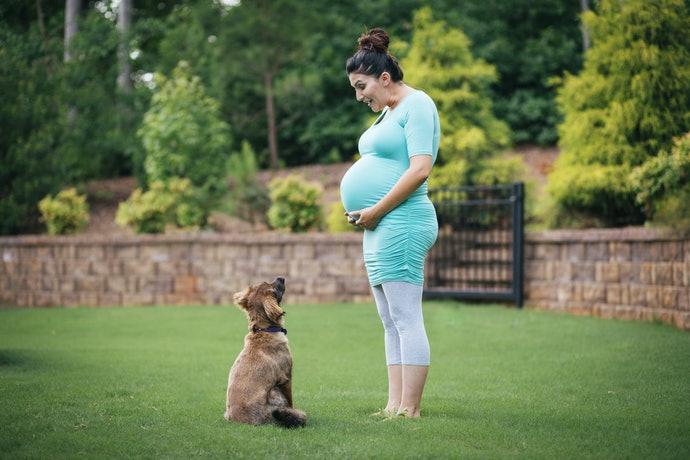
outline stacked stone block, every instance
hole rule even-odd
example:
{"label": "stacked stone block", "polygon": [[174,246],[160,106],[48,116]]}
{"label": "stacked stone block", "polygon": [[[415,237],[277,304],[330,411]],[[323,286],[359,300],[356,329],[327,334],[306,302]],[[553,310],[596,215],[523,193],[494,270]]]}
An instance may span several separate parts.
{"label": "stacked stone block", "polygon": [[647,321],[662,321],[690,331],[690,240],[657,229],[629,228],[621,229],[571,231],[553,231],[528,234],[525,249],[525,296],[527,304],[537,308],[603,317]]}
{"label": "stacked stone block", "polygon": [[231,304],[233,294],[250,284],[283,275],[289,280],[286,301],[297,303],[345,302],[371,300],[362,259],[361,234],[329,235],[321,234],[236,237],[208,234],[124,237],[118,239],[69,237],[13,237],[0,239],[0,305],[8,307],[173,305],[200,304]]}

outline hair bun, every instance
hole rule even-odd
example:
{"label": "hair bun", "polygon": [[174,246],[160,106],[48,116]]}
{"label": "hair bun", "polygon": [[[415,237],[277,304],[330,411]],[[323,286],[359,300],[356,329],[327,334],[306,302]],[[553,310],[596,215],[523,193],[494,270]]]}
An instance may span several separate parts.
{"label": "hair bun", "polygon": [[389,37],[386,31],[380,28],[374,28],[361,36],[358,41],[360,50],[376,52],[384,54],[388,54]]}

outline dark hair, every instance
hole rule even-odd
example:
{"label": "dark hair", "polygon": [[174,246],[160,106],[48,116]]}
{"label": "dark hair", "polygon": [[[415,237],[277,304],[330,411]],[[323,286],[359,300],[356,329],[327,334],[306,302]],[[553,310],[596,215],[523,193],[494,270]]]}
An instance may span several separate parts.
{"label": "dark hair", "polygon": [[359,46],[357,52],[347,60],[346,65],[347,74],[358,73],[378,78],[384,72],[388,72],[391,76],[392,81],[396,82],[403,80],[403,72],[396,58],[388,52],[389,37],[386,31],[380,28],[374,28],[361,35],[358,41]]}

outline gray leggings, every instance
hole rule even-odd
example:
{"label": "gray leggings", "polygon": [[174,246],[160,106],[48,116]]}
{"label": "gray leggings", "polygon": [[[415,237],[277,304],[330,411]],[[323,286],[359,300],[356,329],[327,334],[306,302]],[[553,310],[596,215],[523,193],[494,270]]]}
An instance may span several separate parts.
{"label": "gray leggings", "polygon": [[384,335],[386,359],[387,365],[413,365],[428,366],[430,362],[430,349],[424,325],[422,310],[422,298],[423,286],[404,282],[386,282],[372,288],[378,311],[384,327]]}

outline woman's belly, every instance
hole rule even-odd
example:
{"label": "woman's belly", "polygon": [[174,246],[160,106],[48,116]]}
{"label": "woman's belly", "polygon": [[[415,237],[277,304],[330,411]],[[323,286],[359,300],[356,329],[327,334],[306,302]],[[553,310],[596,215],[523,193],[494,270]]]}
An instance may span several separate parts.
{"label": "woman's belly", "polygon": [[346,173],[341,180],[340,189],[341,199],[346,212],[356,211],[374,205],[390,191],[406,169],[395,161],[390,159],[379,157],[374,154],[370,154],[361,157]]}

